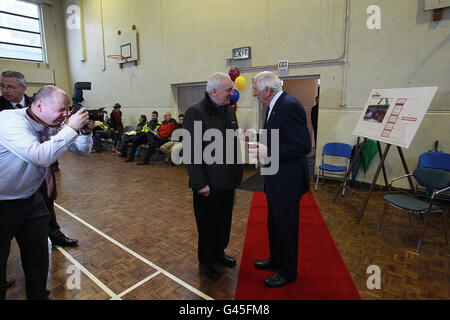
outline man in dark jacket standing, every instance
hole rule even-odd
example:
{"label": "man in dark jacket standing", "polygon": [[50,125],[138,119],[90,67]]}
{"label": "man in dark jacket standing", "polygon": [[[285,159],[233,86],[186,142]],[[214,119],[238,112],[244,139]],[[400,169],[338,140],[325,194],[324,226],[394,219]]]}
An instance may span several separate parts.
{"label": "man in dark jacket standing", "polygon": [[32,102],[31,98],[26,95],[25,92],[27,88],[25,78],[23,74],[19,72],[15,71],[4,71],[1,75],[0,83],[2,95],[0,98],[0,111],[7,109],[19,109],[30,106]]}
{"label": "man in dark jacket standing", "polygon": [[[299,208],[301,196],[309,190],[309,182],[308,167],[306,156],[311,151],[311,142],[306,122],[307,118],[304,108],[297,99],[282,91],[282,81],[272,72],[265,71],[255,76],[253,84],[253,95],[257,97],[263,107],[267,107],[268,111],[264,127],[267,131],[267,145],[258,144],[257,148],[249,149],[249,155],[259,154],[260,159],[268,156],[272,158],[278,156],[279,162],[278,172],[266,176],[264,188],[267,196],[268,212],[268,228],[270,255],[268,259],[255,261],[255,267],[259,269],[274,269],[279,270],[274,275],[264,280],[264,284],[268,287],[279,287],[297,279],[299,224]],[[272,133],[277,129],[279,133],[279,141],[271,141]],[[278,154],[274,154],[270,151],[279,149]],[[273,146],[278,142],[278,148]]]}
{"label": "man in dark jacket standing", "polygon": [[[212,279],[218,279],[220,275],[213,265],[218,262],[232,269],[236,264],[236,260],[225,254],[224,250],[228,246],[231,227],[232,212],[235,188],[239,186],[242,179],[242,165],[237,163],[238,147],[237,139],[233,136],[232,151],[225,147],[226,129],[238,130],[236,114],[230,103],[230,99],[233,95],[233,82],[226,73],[214,73],[207,83],[205,98],[197,104],[190,107],[185,114],[183,126],[190,134],[191,140],[183,138],[183,148],[190,146],[191,159],[186,164],[190,180],[190,186],[193,191],[193,203],[198,233],[198,255],[200,270],[208,277]],[[222,159],[216,159],[212,162],[205,159],[204,152],[207,146],[209,151],[212,144],[218,141],[203,141],[204,132],[210,129],[214,129],[222,135],[224,144],[218,148],[223,148]],[[194,155],[201,150],[202,156],[200,160]],[[215,150],[213,157],[219,155],[221,150]],[[234,152],[233,161],[229,161],[231,152]]]}

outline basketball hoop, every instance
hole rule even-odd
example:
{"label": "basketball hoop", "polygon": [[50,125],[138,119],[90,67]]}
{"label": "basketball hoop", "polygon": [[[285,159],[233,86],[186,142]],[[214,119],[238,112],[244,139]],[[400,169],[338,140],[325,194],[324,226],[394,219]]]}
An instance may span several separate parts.
{"label": "basketball hoop", "polygon": [[128,58],[119,54],[111,54],[106,57],[118,60],[120,60],[125,63],[128,62]]}

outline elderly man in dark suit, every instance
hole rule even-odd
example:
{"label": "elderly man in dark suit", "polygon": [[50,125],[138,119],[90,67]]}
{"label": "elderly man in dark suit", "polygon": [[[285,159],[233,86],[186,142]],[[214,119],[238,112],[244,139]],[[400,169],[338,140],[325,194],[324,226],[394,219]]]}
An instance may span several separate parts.
{"label": "elderly man in dark suit", "polygon": [[[192,138],[193,143],[189,143],[189,139],[183,138],[183,149],[190,149],[191,158],[186,165],[188,172],[190,186],[193,192],[193,204],[198,234],[198,259],[201,272],[211,279],[217,279],[221,276],[214,265],[218,263],[231,268],[236,267],[236,260],[224,252],[229,242],[231,226],[233,205],[235,190],[240,184],[243,175],[242,166],[238,161],[239,146],[236,139],[230,140],[231,149],[222,145],[217,148],[224,148],[224,152],[212,161],[208,161],[204,151],[211,147],[211,143],[202,142],[205,132],[214,130],[222,135],[225,140],[227,130],[238,130],[238,125],[235,111],[231,105],[231,98],[233,94],[233,83],[228,74],[217,72],[212,75],[207,83],[204,99],[189,108],[184,116],[183,128],[187,130]],[[195,152],[201,151],[199,161],[195,161]],[[221,152],[214,150],[215,155]],[[199,146],[196,141],[200,141]]]}
{"label": "elderly man in dark suit", "polygon": [[[255,76],[253,86],[253,94],[268,111],[264,128],[267,130],[267,145],[259,143],[249,150],[251,156],[278,158],[279,166],[277,173],[265,176],[265,191],[267,196],[268,212],[268,228],[270,255],[268,259],[255,261],[255,267],[261,269],[276,269],[277,273],[263,281],[267,287],[279,287],[296,280],[297,276],[299,225],[299,208],[301,196],[309,190],[309,177],[306,156],[311,151],[311,141],[307,126],[307,119],[305,111],[302,105],[297,99],[282,91],[282,82],[274,73],[265,71]],[[279,140],[271,140],[273,130],[278,130]],[[279,154],[272,154],[271,150],[279,150]],[[278,142],[278,148],[273,146]]]}

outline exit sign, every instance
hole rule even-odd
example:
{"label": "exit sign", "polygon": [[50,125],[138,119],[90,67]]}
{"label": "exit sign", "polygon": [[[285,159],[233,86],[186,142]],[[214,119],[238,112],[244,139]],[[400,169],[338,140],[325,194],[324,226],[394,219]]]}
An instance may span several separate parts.
{"label": "exit sign", "polygon": [[251,47],[247,46],[249,47],[246,47],[236,48],[232,50],[232,59],[234,60],[247,59],[251,58]]}

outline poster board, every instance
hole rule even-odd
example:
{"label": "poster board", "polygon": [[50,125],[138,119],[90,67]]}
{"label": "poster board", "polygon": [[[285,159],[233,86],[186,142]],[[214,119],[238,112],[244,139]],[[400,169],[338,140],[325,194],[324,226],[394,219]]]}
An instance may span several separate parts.
{"label": "poster board", "polygon": [[438,87],[432,87],[403,88],[387,89],[373,89],[370,94],[364,109],[354,130],[353,134],[389,144],[407,148],[409,147],[430,105]]}

